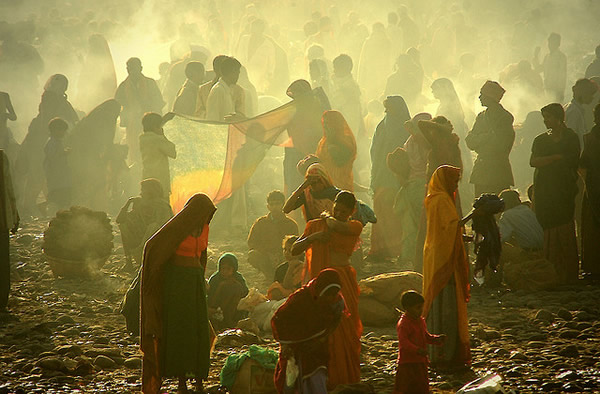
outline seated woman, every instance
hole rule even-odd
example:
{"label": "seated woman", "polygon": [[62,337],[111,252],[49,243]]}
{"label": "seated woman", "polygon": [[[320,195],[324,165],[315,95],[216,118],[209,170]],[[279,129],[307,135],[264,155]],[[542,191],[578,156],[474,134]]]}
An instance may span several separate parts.
{"label": "seated woman", "polygon": [[[274,314],[271,323],[274,338],[280,342],[280,353],[275,373],[275,385],[278,393],[327,393],[327,383],[329,351],[327,344],[328,338],[338,325],[344,313],[344,300],[340,294],[341,284],[341,279],[337,271],[329,268],[320,272],[318,276],[292,295],[288,299]],[[301,376],[293,377],[288,375],[294,368]]]}
{"label": "seated woman", "polygon": [[[238,272],[238,259],[233,253],[225,253],[219,258],[218,265],[218,271],[213,274],[209,279],[207,292],[208,296],[207,300],[208,304],[209,315],[214,326],[218,330],[234,327],[242,317],[241,312],[237,310],[237,306],[240,300],[247,295],[249,291],[245,280],[241,273]],[[222,320],[215,318],[218,309],[220,309],[223,316]]]}
{"label": "seated woman", "polygon": [[297,236],[287,236],[283,242],[283,252],[285,261],[278,266],[275,272],[274,281],[269,288],[267,294],[267,298],[271,300],[280,300],[287,297],[292,293],[301,287],[304,267],[302,256],[294,256],[291,251],[293,245],[298,238]]}
{"label": "seated woman", "polygon": [[133,268],[131,263],[132,259],[139,265],[141,265],[143,248],[147,240],[173,216],[173,212],[169,203],[164,197],[164,193],[161,183],[156,179],[151,178],[143,180],[140,184],[141,188],[141,192],[140,196],[130,198],[127,202],[121,209],[116,219],[120,229],[122,238],[124,251],[126,255],[126,264],[124,268],[128,270]]}
{"label": "seated woman", "polygon": [[362,325],[358,312],[358,301],[359,291],[355,270],[350,264],[350,257],[357,246],[363,226],[360,221],[350,219],[356,207],[356,197],[348,191],[342,191],[336,197],[331,214],[326,213],[319,219],[309,221],[302,236],[293,244],[292,253],[297,254],[307,251],[305,275],[305,281],[317,277],[323,269],[332,268],[337,271],[341,279],[341,291],[346,303],[348,314],[344,315],[339,326],[332,334],[329,339],[329,388],[333,389],[340,384],[352,384],[360,381],[360,337],[362,333]]}

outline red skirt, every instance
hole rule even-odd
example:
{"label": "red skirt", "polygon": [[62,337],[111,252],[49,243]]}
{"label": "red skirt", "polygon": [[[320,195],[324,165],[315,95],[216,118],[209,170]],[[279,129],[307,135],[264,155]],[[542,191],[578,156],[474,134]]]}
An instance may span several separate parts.
{"label": "red skirt", "polygon": [[428,367],[426,363],[407,363],[405,364],[398,364],[394,390],[393,394],[427,394],[430,392],[429,388]]}

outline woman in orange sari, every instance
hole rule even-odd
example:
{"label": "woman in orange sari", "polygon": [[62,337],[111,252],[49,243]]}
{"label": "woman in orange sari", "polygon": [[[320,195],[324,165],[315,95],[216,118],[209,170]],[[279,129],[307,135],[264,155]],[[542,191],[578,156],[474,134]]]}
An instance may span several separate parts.
{"label": "woman in orange sari", "polygon": [[423,294],[425,298],[424,313],[429,331],[434,334],[445,334],[447,339],[444,345],[433,350],[430,354],[431,362],[438,365],[455,366],[470,364],[471,357],[470,351],[467,310],[467,304],[469,297],[469,269],[467,256],[463,240],[463,227],[468,218],[462,219],[457,214],[455,198],[461,174],[460,168],[447,165],[436,168],[429,183],[425,203],[427,215],[427,231],[423,255]]}
{"label": "woman in orange sari", "polygon": [[142,393],[159,394],[162,377],[179,377],[179,392],[187,392],[187,378],[194,377],[202,393],[202,380],[207,379],[210,364],[211,330],[208,318],[204,275],[207,259],[209,223],[217,209],[206,194],[197,194],[190,198],[183,209],[148,240],[144,249],[141,285],[141,349],[143,353]]}
{"label": "woman in orange sari", "polygon": [[356,158],[357,150],[356,141],[352,131],[341,113],[337,111],[325,111],[322,117],[324,135],[321,139],[317,148],[316,155],[319,159],[333,180],[333,184],[343,190],[354,191],[353,164]]}
{"label": "woman in orange sari", "polygon": [[351,384],[360,382],[360,358],[362,326],[358,312],[358,303],[359,291],[355,270],[350,264],[350,258],[357,245],[363,227],[360,221],[350,219],[356,205],[356,197],[348,191],[341,191],[336,197],[331,215],[325,213],[321,218],[309,221],[301,238],[297,240],[292,248],[292,253],[296,255],[306,251],[306,261],[305,282],[317,277],[322,270],[328,268],[335,269],[340,276],[341,284],[341,292],[346,304],[347,312],[342,318],[340,324],[328,338],[329,355],[328,376],[328,388],[333,389],[340,384]]}

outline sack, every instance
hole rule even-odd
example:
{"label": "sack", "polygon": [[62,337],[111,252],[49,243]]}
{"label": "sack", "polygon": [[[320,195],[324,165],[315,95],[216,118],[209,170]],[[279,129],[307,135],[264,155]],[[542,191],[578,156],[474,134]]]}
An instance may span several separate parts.
{"label": "sack", "polygon": [[390,326],[396,323],[398,316],[394,309],[381,303],[374,298],[369,296],[363,296],[361,295],[358,306],[360,319],[364,325],[377,327]]}
{"label": "sack", "polygon": [[281,305],[286,302],[286,298],[278,301],[268,301],[260,304],[255,307],[251,312],[249,318],[254,322],[255,322],[259,329],[265,332],[271,332],[272,329],[271,324],[271,320],[274,314]]}
{"label": "sack", "polygon": [[232,394],[245,394],[249,393],[266,394],[277,393],[274,384],[274,373],[278,358],[278,353],[272,350],[255,345],[251,345],[247,351],[242,353],[232,354],[226,360],[220,374],[220,381],[221,385],[228,388]]}
{"label": "sack", "polygon": [[505,283],[513,290],[523,290],[534,291],[551,289],[559,284],[559,278],[556,272],[554,265],[546,259],[537,259],[525,261],[508,261],[504,264],[503,269]]}
{"label": "sack", "polygon": [[359,286],[361,295],[366,295],[370,296],[391,309],[401,307],[400,298],[403,292],[410,290],[422,291],[423,281],[422,275],[416,272],[408,271],[403,272],[387,273],[374,276],[364,279],[359,282]]}
{"label": "sack", "polygon": [[241,311],[245,311],[252,312],[256,306],[269,300],[255,288],[251,288],[246,296],[239,301],[237,306],[237,310]]}

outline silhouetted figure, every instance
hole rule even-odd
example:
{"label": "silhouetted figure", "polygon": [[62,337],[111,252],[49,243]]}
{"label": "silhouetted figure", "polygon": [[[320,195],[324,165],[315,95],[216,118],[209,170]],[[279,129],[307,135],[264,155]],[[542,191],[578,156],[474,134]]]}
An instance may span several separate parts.
{"label": "silhouetted figure", "polygon": [[403,125],[411,118],[407,105],[401,96],[390,96],[383,102],[387,113],[377,127],[372,142],[370,152],[372,166],[371,171],[371,187],[375,212],[379,222],[373,225],[371,236],[371,246],[370,255],[381,259],[401,256],[401,242],[402,238],[401,229],[397,229],[399,220],[393,210],[395,196],[400,186],[397,177],[386,165],[388,154],[403,146],[410,135]]}
{"label": "silhouetted figure", "polygon": [[44,158],[44,148],[48,139],[48,124],[51,119],[58,117],[62,119],[72,126],[78,121],[78,116],[68,100],[66,93],[68,86],[68,79],[63,74],[54,74],[46,83],[39,107],[39,113],[31,122],[26,136],[21,146],[17,165],[19,173],[25,173],[23,195],[23,211],[27,216],[37,215],[41,212],[37,209],[37,197],[43,189],[45,184],[43,164]]}
{"label": "silhouetted figure", "polygon": [[8,157],[5,155],[3,150],[0,150],[0,185],[2,192],[0,196],[0,313],[7,312],[8,299],[10,290],[10,262],[9,231],[15,234],[19,226],[19,218],[13,186]]}
{"label": "silhouetted figure", "polygon": [[46,177],[48,193],[48,215],[53,216],[56,211],[60,210],[67,209],[71,206],[73,189],[73,183],[71,169],[68,159],[69,149],[65,147],[64,140],[69,126],[66,121],[60,118],[54,118],[49,122],[48,127],[50,137],[44,149],[45,156],[44,161],[44,168]]}
{"label": "silhouetted figure", "polygon": [[88,44],[88,51],[79,76],[76,103],[78,107],[86,112],[90,111],[100,103],[113,97],[117,84],[116,75],[112,55],[107,41],[101,34],[94,34],[89,37]]}
{"label": "silhouetted figure", "polygon": [[392,49],[391,43],[394,37],[388,37],[383,23],[375,23],[372,28],[372,32],[368,39],[364,42],[360,57],[358,71],[358,79],[359,85],[365,89],[365,95],[368,100],[380,97],[384,90],[386,82],[385,77],[391,71],[393,60],[391,55]]}
{"label": "silhouetted figure", "polygon": [[567,69],[567,56],[560,50],[561,36],[556,33],[551,33],[548,38],[548,47],[549,53],[545,56],[542,64],[539,64],[539,57],[540,47],[536,48],[535,57],[534,61],[537,66],[538,71],[543,72],[544,86],[548,100],[563,103],[566,85]]}
{"label": "silhouetted figure", "polygon": [[237,83],[239,78],[241,65],[235,58],[229,57],[222,60],[221,69],[221,76],[218,81],[212,88],[207,99],[206,110],[206,119],[214,121],[231,121],[245,117],[245,95],[243,90]]}
{"label": "silhouetted figure", "polygon": [[562,283],[571,283],[577,281],[578,277],[579,265],[574,217],[575,213],[575,198],[578,192],[577,184],[578,176],[577,171],[580,152],[579,141],[575,132],[567,127],[564,121],[565,115],[563,107],[557,102],[546,106],[541,109],[545,124],[549,131],[538,136],[533,143],[530,165],[536,168],[534,179],[534,194],[535,212],[539,222],[544,230],[544,257],[554,265]]}
{"label": "silhouetted figure", "polygon": [[466,143],[469,148],[477,153],[477,158],[474,164],[470,179],[470,183],[474,184],[475,190],[475,199],[483,193],[490,193],[497,194],[513,185],[514,181],[509,157],[515,138],[513,126],[514,117],[499,104],[505,91],[497,82],[487,81],[481,88],[480,98],[481,104],[487,109],[478,114],[472,129],[466,137]]}
{"label": "silhouetted figure", "polygon": [[229,56],[223,55],[218,55],[213,59],[212,63],[214,76],[213,79],[203,84],[199,88],[198,93],[197,104],[195,112],[195,116],[202,119],[206,119],[206,107],[209,95],[212,88],[219,80],[221,76],[221,63]]}
{"label": "silhouetted figure", "polygon": [[182,87],[180,89],[173,105],[173,112],[185,115],[194,115],[196,110],[200,84],[203,82],[205,74],[204,64],[194,61],[188,63],[185,68],[186,80]]}
{"label": "silhouetted figure", "polygon": [[364,133],[363,113],[362,106],[361,91],[359,85],[354,79],[352,75],[353,64],[352,60],[348,55],[342,54],[335,58],[333,62],[334,73],[332,79],[332,95],[330,98],[332,108],[342,113],[352,131],[358,134]]}
{"label": "silhouetted figure", "polygon": [[597,85],[587,78],[583,78],[576,81],[576,82],[572,89],[573,93],[573,97],[570,103],[565,106],[565,122],[568,127],[576,132],[579,138],[581,148],[584,148],[584,135],[588,133],[592,127],[588,122],[586,118],[586,111],[585,106],[590,105],[599,89]]}
{"label": "silhouetted figure", "polygon": [[139,137],[139,143],[142,160],[142,179],[154,178],[159,180],[164,190],[165,196],[168,199],[171,189],[171,185],[169,165],[169,158],[176,159],[176,148],[174,144],[165,137],[163,129],[163,117],[156,113],[146,113],[142,119],[142,123],[144,132]]}
{"label": "silhouetted figure", "polygon": [[155,80],[147,77],[142,74],[142,64],[139,58],[134,57],[127,60],[127,68],[128,76],[118,87],[115,94],[115,98],[123,107],[120,117],[120,122],[121,126],[126,128],[126,141],[129,148],[129,159],[133,162],[140,162],[139,139],[142,129],[141,119],[146,112],[151,112],[162,113],[162,109],[165,105],[161,93]]}
{"label": "silhouetted figure", "polygon": [[13,107],[9,94],[5,92],[0,92],[0,148],[8,158],[12,166],[14,166],[19,149],[19,145],[15,139],[11,130],[8,126],[8,120],[15,121],[17,120],[17,115]]}
{"label": "silhouetted figure", "polygon": [[598,45],[595,50],[595,56],[594,60],[590,63],[586,69],[585,76],[587,78],[595,77],[599,77],[600,75],[600,45]]}
{"label": "silhouetted figure", "polygon": [[305,80],[297,80],[290,85],[287,91],[287,95],[293,99],[296,105],[296,113],[290,122],[287,127],[288,134],[293,143],[293,147],[285,148],[284,157],[284,180],[287,194],[291,193],[303,182],[304,176],[297,171],[297,166],[298,162],[308,155],[314,153],[322,136],[322,128],[321,119],[323,112],[330,109],[330,108],[322,103],[312,90],[310,84]]}
{"label": "silhouetted figure", "polygon": [[69,159],[72,165],[73,183],[73,204],[85,206],[95,210],[108,211],[109,189],[108,185],[109,175],[109,162],[113,153],[117,119],[121,110],[121,105],[114,99],[109,99],[96,107],[73,127],[68,138],[68,144],[72,149]]}
{"label": "silhouetted figure", "polygon": [[585,144],[579,165],[585,181],[585,190],[583,199],[581,232],[581,257],[582,271],[593,279],[600,279],[600,273],[600,234],[600,104],[594,108],[595,125],[590,132],[584,136]]}

